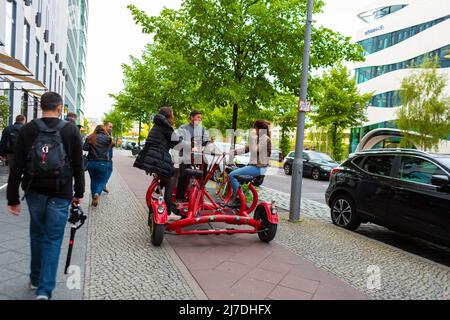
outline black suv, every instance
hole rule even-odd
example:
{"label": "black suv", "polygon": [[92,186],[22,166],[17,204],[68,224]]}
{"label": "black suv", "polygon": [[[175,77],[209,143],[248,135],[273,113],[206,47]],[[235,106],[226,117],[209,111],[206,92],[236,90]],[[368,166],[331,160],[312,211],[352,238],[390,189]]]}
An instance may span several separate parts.
{"label": "black suv", "polygon": [[348,160],[332,172],[330,185],[326,193],[326,200],[331,209],[332,220],[335,225],[351,230],[356,230],[361,224],[370,222],[384,226],[390,229],[411,234],[435,242],[450,246],[450,155],[437,155],[414,150],[394,149],[383,149],[362,152],[351,156]]}
{"label": "black suv", "polygon": [[[328,180],[333,169],[339,166],[339,164],[329,156],[326,154],[313,151],[309,151],[305,150],[303,153],[303,170],[304,176],[313,178],[315,180]],[[285,159],[283,165],[284,171],[286,175],[292,175],[293,167],[293,163],[295,159],[295,152],[291,152]]]}

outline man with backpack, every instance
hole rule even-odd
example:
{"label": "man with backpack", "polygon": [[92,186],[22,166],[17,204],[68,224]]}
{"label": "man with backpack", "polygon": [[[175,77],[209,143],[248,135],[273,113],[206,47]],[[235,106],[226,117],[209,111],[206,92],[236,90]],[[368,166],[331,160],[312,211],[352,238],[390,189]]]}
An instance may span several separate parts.
{"label": "man with backpack", "polygon": [[14,125],[8,127],[3,131],[2,136],[0,143],[0,157],[5,158],[8,162],[10,169],[14,166],[14,151],[20,129],[24,126],[26,122],[26,118],[22,115],[17,115]]}
{"label": "man with backpack", "polygon": [[60,119],[63,108],[63,101],[61,95],[50,92],[44,94],[41,98],[41,106],[43,113],[43,118],[35,120],[26,125],[20,130],[15,151],[15,165],[12,169],[9,177],[7,191],[8,211],[14,215],[19,215],[21,211],[19,187],[21,181],[31,218],[30,232],[32,257],[31,259],[30,289],[36,290],[37,300],[48,300],[52,298],[52,293],[55,288],[58,263],[66,224],[68,220],[69,206],[73,203],[79,205],[83,197],[85,184],[83,165],[81,136],[76,126]]}

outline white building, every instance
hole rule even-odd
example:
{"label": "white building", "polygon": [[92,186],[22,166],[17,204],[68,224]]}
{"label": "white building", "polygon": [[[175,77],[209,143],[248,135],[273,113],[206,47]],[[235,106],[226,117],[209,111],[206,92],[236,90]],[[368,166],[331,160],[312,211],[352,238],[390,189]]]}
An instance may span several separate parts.
{"label": "white building", "polygon": [[[384,0],[376,2],[361,10],[358,17],[367,22],[367,27],[357,33],[356,41],[365,49],[366,62],[356,64],[355,69],[357,81],[361,93],[375,93],[368,109],[369,120],[362,128],[354,129],[352,133],[351,146],[353,152],[362,136],[374,129],[381,128],[391,128],[395,126],[393,122],[401,105],[399,90],[403,79],[411,73],[412,65],[421,63],[425,57],[438,57],[441,65],[440,73],[446,74],[450,82],[450,0]],[[450,84],[446,89],[450,96]]]}
{"label": "white building", "polygon": [[29,120],[39,116],[39,97],[47,90],[57,92],[64,97],[65,85],[67,47],[68,9],[68,0],[0,0],[0,90],[4,89],[9,96],[10,110],[10,121],[19,114],[25,114]]}

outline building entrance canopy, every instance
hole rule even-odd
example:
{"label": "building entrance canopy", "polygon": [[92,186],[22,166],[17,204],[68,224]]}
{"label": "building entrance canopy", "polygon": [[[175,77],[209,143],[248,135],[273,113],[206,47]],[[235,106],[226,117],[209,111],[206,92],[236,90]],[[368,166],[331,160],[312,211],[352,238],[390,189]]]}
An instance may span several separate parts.
{"label": "building entrance canopy", "polygon": [[[2,80],[2,82],[14,84],[17,83],[21,83],[21,88],[16,90],[35,91],[47,91],[46,86],[39,80],[35,79],[33,73],[19,60],[7,55],[0,53],[0,77]],[[11,90],[9,89],[3,89],[6,90]]]}

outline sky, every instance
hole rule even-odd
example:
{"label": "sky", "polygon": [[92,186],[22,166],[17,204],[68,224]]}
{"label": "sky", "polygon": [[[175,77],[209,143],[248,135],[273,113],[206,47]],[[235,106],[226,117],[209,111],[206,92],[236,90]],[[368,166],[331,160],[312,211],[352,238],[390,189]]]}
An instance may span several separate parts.
{"label": "sky", "polygon": [[[104,113],[109,111],[112,107],[113,100],[109,97],[109,93],[118,93],[123,88],[121,64],[129,62],[130,55],[139,57],[147,43],[151,42],[151,36],[142,34],[140,27],[135,24],[129,11],[126,7],[130,3],[134,4],[151,15],[158,15],[164,7],[175,9],[179,8],[182,0],[92,0],[90,4],[88,39],[86,94],[86,117],[100,119]],[[364,23],[357,18],[355,13],[362,7],[375,1],[373,0],[325,0],[326,4],[323,14],[313,17],[318,23],[348,36],[353,36],[357,30],[364,27]]]}

